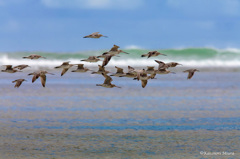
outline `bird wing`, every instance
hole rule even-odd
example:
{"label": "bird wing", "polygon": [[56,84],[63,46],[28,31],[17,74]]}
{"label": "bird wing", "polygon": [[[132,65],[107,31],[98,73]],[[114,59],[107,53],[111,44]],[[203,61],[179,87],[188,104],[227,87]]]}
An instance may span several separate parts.
{"label": "bird wing", "polygon": [[156,71],[154,71],[149,77],[149,78],[154,79],[156,75]]}
{"label": "bird wing", "polygon": [[122,73],[123,74],[124,73],[122,68],[120,68],[116,66],[115,67],[117,70],[116,74],[117,73]]}
{"label": "bird wing", "polygon": [[117,51],[119,47],[120,46],[115,45],[109,50],[112,51]]}
{"label": "bird wing", "polygon": [[148,58],[152,56],[154,53],[152,52],[148,52]]}
{"label": "bird wing", "polygon": [[68,60],[67,62],[63,62],[62,65],[69,65],[70,62]]}
{"label": "bird wing", "polygon": [[128,67],[128,72],[131,72],[135,70],[133,67],[129,66]]}
{"label": "bird wing", "polygon": [[93,35],[94,36],[99,34],[99,32],[95,32],[89,35]]}
{"label": "bird wing", "polygon": [[34,74],[34,75],[32,79],[32,83],[33,83],[39,78],[40,74],[38,73]]}
{"label": "bird wing", "polygon": [[84,69],[84,66],[83,68],[84,64],[76,64],[78,65],[78,69]]}
{"label": "bird wing", "polygon": [[102,66],[106,66],[108,64],[112,57],[112,55],[106,55],[103,61]]}
{"label": "bird wing", "polygon": [[166,64],[165,63],[161,61],[155,60],[155,62],[157,62],[159,64],[158,69],[159,70],[163,68],[165,68]]}
{"label": "bird wing", "polygon": [[61,76],[62,76],[67,72],[69,68],[63,68],[62,73],[61,71]]}
{"label": "bird wing", "polygon": [[154,70],[154,66],[147,66],[147,70],[149,71],[150,70]]}
{"label": "bird wing", "polygon": [[22,81],[18,80],[17,81],[14,87],[16,88],[17,86],[17,88],[20,87],[21,83],[22,85]]}
{"label": "bird wing", "polygon": [[101,74],[105,77],[104,84],[111,84],[112,78],[105,73],[103,73]]}
{"label": "bird wing", "polygon": [[189,71],[188,75],[188,79],[191,79],[194,74],[194,71]]}
{"label": "bird wing", "polygon": [[41,82],[43,87],[45,87],[46,80],[46,76],[47,75],[43,74],[40,76]]}
{"label": "bird wing", "polygon": [[12,69],[12,65],[5,65],[6,67],[6,71],[8,69]]}
{"label": "bird wing", "polygon": [[141,80],[142,88],[144,88],[147,84],[148,81],[146,80]]}
{"label": "bird wing", "polygon": [[98,65],[99,69],[98,68],[99,73],[100,71],[104,72],[105,71],[104,67],[103,67],[100,65]]}

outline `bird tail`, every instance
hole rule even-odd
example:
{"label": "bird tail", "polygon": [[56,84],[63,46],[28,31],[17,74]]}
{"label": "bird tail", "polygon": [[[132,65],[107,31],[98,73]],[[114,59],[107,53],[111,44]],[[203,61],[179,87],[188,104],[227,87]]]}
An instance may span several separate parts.
{"label": "bird tail", "polygon": [[100,84],[96,84],[96,86],[103,86]]}

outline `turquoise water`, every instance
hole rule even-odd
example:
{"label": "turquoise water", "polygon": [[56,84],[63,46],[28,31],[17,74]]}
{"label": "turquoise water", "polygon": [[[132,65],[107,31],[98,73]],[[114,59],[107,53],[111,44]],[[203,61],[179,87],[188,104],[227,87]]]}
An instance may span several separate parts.
{"label": "turquoise water", "polygon": [[[110,66],[119,65],[123,66],[132,65],[144,66],[145,65],[155,65],[155,59],[167,62],[173,61],[181,63],[185,66],[198,66],[203,67],[201,66],[210,67],[238,67],[240,64],[240,50],[232,48],[225,49],[207,48],[184,48],[180,49],[156,49],[156,50],[168,56],[161,56],[148,58],[142,58],[141,55],[154,50],[140,49],[122,49],[130,54],[121,54],[120,57],[114,57],[109,64]],[[15,65],[25,63],[25,64],[41,66],[51,66],[60,64],[64,61],[70,61],[73,63],[80,63],[80,60],[87,58],[89,56],[97,56],[108,50],[100,50],[96,51],[92,51],[70,52],[21,52],[0,53],[0,65],[10,64]],[[48,59],[42,59],[34,62],[30,60],[22,59],[23,56],[27,56],[31,54],[38,54],[47,58]],[[98,64],[92,64],[96,66]]]}

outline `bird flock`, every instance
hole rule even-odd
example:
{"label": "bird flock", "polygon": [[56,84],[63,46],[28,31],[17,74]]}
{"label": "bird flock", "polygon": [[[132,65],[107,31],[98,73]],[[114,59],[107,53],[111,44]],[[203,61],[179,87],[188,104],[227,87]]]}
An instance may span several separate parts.
{"label": "bird flock", "polygon": [[[62,69],[61,76],[63,76],[72,66],[77,66],[77,69],[70,71],[73,72],[78,72],[83,73],[88,71],[92,71],[92,74],[98,74],[102,75],[105,79],[103,84],[96,84],[96,86],[100,86],[108,88],[114,88],[112,87],[122,88],[111,83],[114,80],[110,76],[122,77],[126,77],[131,78],[134,80],[140,81],[143,89],[147,84],[149,79],[155,79],[156,74],[162,74],[175,73],[168,70],[168,68],[183,65],[176,62],[165,63],[156,59],[155,62],[158,63],[158,69],[154,70],[154,66],[147,66],[147,69],[136,69],[128,65],[128,72],[124,73],[123,68],[115,66],[117,70],[116,73],[112,73],[111,75],[106,75],[110,73],[110,71],[105,70],[105,67],[110,61],[113,56],[120,57],[119,53],[130,54],[119,49],[119,45],[114,45],[109,51],[105,52],[98,56],[90,56],[86,59],[82,59],[81,61],[95,63],[99,61],[103,58],[102,65],[98,65],[99,69],[96,71],[91,70],[88,68],[84,67],[84,64],[70,64],[70,61],[64,62],[59,66],[56,66],[55,69]],[[52,73],[50,73],[44,70],[40,70],[35,72],[30,73],[27,75],[32,75],[32,84],[40,77],[42,86],[45,87],[46,83],[46,74],[55,75]],[[0,71],[10,73],[22,72],[22,70],[31,66],[24,64],[16,66],[8,65],[4,65],[6,68]],[[143,57],[148,57],[146,58],[155,57],[160,55],[164,56],[168,56],[157,51],[151,51],[147,53],[140,56]],[[92,38],[109,37],[103,35],[98,32],[95,32],[91,34],[83,37],[84,38]],[[33,54],[22,58],[32,60],[41,58],[45,59],[47,58],[35,54]],[[197,69],[190,69],[183,71],[188,73],[187,79],[191,79],[196,71],[200,71]],[[28,81],[24,79],[17,79],[11,82],[16,83],[14,87],[17,88],[21,86],[22,82]]]}

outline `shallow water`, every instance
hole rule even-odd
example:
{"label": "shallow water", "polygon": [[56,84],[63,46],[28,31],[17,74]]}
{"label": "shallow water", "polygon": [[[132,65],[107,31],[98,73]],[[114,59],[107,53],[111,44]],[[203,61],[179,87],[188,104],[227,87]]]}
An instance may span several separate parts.
{"label": "shallow water", "polygon": [[[0,156],[7,158],[127,158],[209,158],[209,156],[201,155],[200,151],[213,152],[234,152],[234,155],[221,155],[222,158],[239,158],[240,116],[240,77],[239,72],[197,72],[191,80],[186,79],[187,74],[180,72],[167,75],[157,75],[157,79],[149,80],[145,89],[141,88],[141,82],[126,78],[113,77],[113,83],[123,88],[116,88],[110,89],[95,86],[103,82],[104,78],[100,75],[96,75],[67,72],[64,76],[60,77],[60,72],[54,71],[55,75],[48,75],[46,88],[42,87],[39,80],[32,84],[31,78],[22,73],[10,74],[1,72],[0,87]],[[27,77],[28,82],[23,83],[21,87],[17,89],[13,88],[11,81],[23,77]],[[210,157],[220,157],[219,155]]]}

